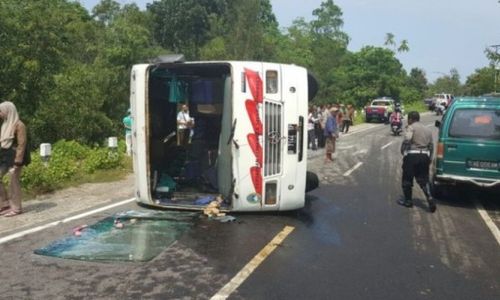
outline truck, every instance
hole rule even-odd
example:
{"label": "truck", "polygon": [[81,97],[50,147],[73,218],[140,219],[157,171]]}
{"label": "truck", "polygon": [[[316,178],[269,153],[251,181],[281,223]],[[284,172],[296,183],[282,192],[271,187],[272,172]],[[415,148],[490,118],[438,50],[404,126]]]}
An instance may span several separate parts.
{"label": "truck", "polygon": [[[304,206],[306,193],[319,185],[316,174],[307,171],[307,125],[308,102],[312,100],[318,89],[317,81],[305,68],[294,65],[248,61],[210,61],[186,62],[183,57],[171,56],[155,62],[133,65],[130,77],[130,101],[132,120],[132,153],[135,178],[135,198],[141,204],[159,208],[194,210],[201,210],[209,203],[217,202],[220,211],[279,211],[299,209]],[[182,106],[187,106],[189,115],[193,120],[187,145],[179,143],[177,117]]]}

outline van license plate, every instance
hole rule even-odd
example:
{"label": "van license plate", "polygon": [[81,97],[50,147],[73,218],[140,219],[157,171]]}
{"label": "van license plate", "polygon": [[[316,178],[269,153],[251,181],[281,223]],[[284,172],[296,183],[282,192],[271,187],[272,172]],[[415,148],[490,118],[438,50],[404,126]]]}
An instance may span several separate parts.
{"label": "van license plate", "polygon": [[499,163],[498,162],[486,161],[471,160],[467,160],[467,168],[486,169],[491,169],[496,170],[500,169],[499,167]]}

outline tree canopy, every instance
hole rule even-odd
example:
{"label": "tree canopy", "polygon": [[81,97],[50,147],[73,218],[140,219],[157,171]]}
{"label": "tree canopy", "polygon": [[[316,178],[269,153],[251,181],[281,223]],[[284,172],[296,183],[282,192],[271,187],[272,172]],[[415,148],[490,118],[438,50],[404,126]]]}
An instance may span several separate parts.
{"label": "tree canopy", "polygon": [[320,103],[347,102],[361,106],[374,97],[389,96],[408,102],[417,101],[435,92],[476,95],[491,92],[494,88],[495,69],[499,60],[497,53],[487,49],[485,53],[492,64],[476,70],[462,85],[458,72],[453,69],[432,83],[428,82],[425,72],[419,68],[414,68],[407,74],[398,58],[403,52],[410,51],[409,42],[405,39],[398,41],[392,33],[387,33],[384,45],[368,45],[358,51],[348,51],[350,37],[343,29],[344,22],[342,9],[332,0],[325,0],[311,12],[312,18],[309,22],[299,17],[287,28],[280,28],[269,0],[155,0],[142,11],[135,3],[123,5],[114,0],[102,0],[89,12],[75,0],[40,0],[34,1],[0,0],[0,99],[13,101],[30,129],[34,145],[43,142],[55,142],[62,139],[80,141],[88,144],[101,143],[107,136],[121,134],[121,119],[129,106],[129,72],[133,64],[144,62],[160,54],[171,53],[183,53],[190,60],[257,60],[301,65],[309,69],[318,78],[320,89],[316,101]]}

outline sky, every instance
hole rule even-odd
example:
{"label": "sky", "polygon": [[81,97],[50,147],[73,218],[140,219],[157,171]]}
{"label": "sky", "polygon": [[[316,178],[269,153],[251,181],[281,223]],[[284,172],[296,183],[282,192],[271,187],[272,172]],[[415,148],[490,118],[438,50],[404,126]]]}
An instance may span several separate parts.
{"label": "sky", "polygon": [[[424,70],[430,83],[441,76],[450,74],[450,70],[454,68],[458,70],[462,82],[478,68],[486,67],[489,63],[484,53],[485,49],[492,45],[500,45],[500,0],[334,0],[335,4],[342,9],[344,24],[343,30],[350,36],[349,50],[356,51],[367,45],[383,46],[387,32],[394,34],[397,44],[402,40],[407,40],[411,51],[404,53],[398,53],[397,57],[408,72],[416,67]],[[303,17],[307,22],[313,18],[312,11],[320,6],[323,0],[271,0],[272,8],[282,29],[291,25],[296,18]],[[150,0],[114,0],[122,4],[136,3],[141,9],[145,9],[147,3],[154,2]],[[80,3],[90,11],[100,0],[79,0]]]}

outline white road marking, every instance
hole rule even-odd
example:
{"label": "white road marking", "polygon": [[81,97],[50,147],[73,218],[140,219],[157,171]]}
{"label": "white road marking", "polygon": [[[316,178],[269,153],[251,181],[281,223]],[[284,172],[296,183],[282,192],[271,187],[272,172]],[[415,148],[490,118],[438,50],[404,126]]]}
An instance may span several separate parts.
{"label": "white road marking", "polygon": [[215,300],[224,299],[228,298],[253,272],[283,241],[295,228],[291,226],[285,226],[283,230],[279,233],[258,253],[254,256],[252,260],[245,265],[242,270],[235,275],[231,280],[214,295],[211,299]]}
{"label": "white road marking", "polygon": [[43,225],[32,228],[16,233],[0,238],[0,245],[7,242],[24,236],[30,234],[52,227],[56,226],[60,224],[65,223],[85,217],[93,214],[113,208],[122,205],[135,201],[135,198],[128,199],[96,209],[83,213],[73,216],[57,221],[56,221]]}
{"label": "white road marking", "polygon": [[341,150],[345,150],[350,149],[356,147],[353,145],[344,147],[339,147],[336,149]]}
{"label": "white road marking", "polygon": [[368,150],[366,149],[362,149],[357,151],[353,153],[351,154],[353,155],[364,154],[368,153]]}
{"label": "white road marking", "polygon": [[476,208],[482,218],[492,233],[496,240],[499,245],[500,245],[500,231],[499,229],[481,204],[476,199],[475,204]]}
{"label": "white road marking", "polygon": [[356,165],[349,170],[342,175],[344,176],[349,176],[349,175],[363,164],[362,162],[358,162]]}
{"label": "white road marking", "polygon": [[[379,127],[383,124],[376,124],[378,125],[374,125],[363,129],[357,130],[355,130],[346,134],[345,135],[345,136],[359,133],[375,128]],[[343,134],[342,136],[344,136]]]}
{"label": "white road marking", "polygon": [[382,150],[386,148],[395,142],[393,141],[390,142],[385,145],[381,147],[381,151]]}

